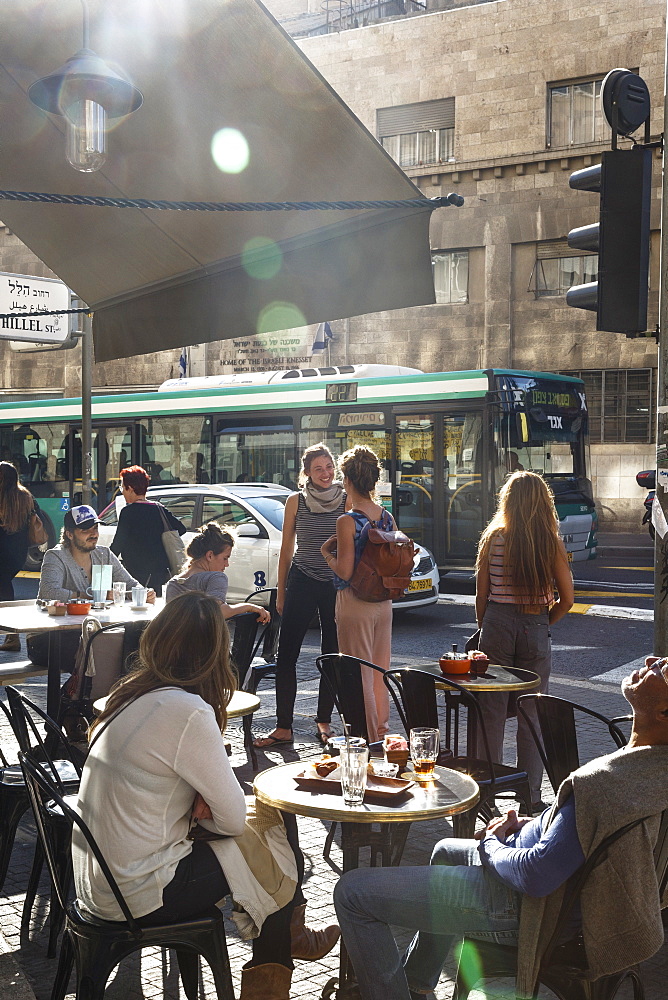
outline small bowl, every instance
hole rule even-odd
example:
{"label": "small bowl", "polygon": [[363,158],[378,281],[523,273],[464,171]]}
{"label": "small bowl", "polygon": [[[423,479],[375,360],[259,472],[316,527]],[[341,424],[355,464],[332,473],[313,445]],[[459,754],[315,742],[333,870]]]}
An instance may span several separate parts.
{"label": "small bowl", "polygon": [[441,671],[445,674],[468,674],[471,669],[471,659],[459,659],[455,660],[442,657],[439,660],[439,664]]}
{"label": "small bowl", "polygon": [[67,608],[64,604],[58,605],[54,604],[52,605],[47,605],[46,609],[49,616],[64,616],[67,612]]}
{"label": "small bowl", "polygon": [[90,602],[71,602],[67,604],[67,613],[70,615],[78,615],[83,616],[89,614],[92,606]]}
{"label": "small bowl", "polygon": [[398,763],[394,763],[383,759],[376,759],[371,762],[371,767],[374,775],[380,777],[388,777],[392,778],[396,777],[399,767]]}

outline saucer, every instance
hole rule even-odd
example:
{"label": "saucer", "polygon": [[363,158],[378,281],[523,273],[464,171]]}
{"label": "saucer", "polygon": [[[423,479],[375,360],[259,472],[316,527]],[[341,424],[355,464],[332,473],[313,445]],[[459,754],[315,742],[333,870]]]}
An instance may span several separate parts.
{"label": "saucer", "polygon": [[149,604],[145,604],[140,606],[132,605],[131,606],[131,610],[135,612],[138,612],[147,610]]}

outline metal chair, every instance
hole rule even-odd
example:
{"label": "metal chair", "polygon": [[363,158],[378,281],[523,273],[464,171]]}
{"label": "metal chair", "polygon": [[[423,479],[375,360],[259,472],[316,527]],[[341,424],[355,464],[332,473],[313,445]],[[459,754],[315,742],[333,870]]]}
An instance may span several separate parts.
{"label": "metal chair", "polygon": [[[30,802],[19,764],[11,764],[0,748],[0,890],[3,887],[9,866],[17,828],[21,818],[30,806]],[[0,702],[0,708],[5,714],[11,726],[11,718],[7,707],[4,702]]]}
{"label": "metal chair", "polygon": [[[231,657],[237,673],[239,689],[255,694],[261,681],[269,677],[275,677],[276,669],[275,657],[280,627],[280,617],[276,610],[276,601],[277,591],[272,588],[250,594],[247,602],[261,594],[269,594],[268,608],[271,614],[270,622],[263,624],[258,622],[256,613],[250,612],[235,616],[227,621],[233,626]],[[257,757],[252,737],[252,714],[243,716],[242,724],[245,751],[255,773],[258,768]]]}
{"label": "metal chair", "polygon": [[[645,820],[639,819],[623,827],[603,840],[582,867],[565,894],[557,923],[541,961],[534,997],[537,996],[539,986],[544,985],[560,1000],[613,1000],[623,982],[629,980],[632,986],[634,1000],[644,1000],[644,991],[638,967],[634,966],[593,981],[587,978],[587,960],[581,933],[571,940],[564,942],[564,931],[588,876],[611,845]],[[515,977],[517,973],[517,948],[469,938],[465,938],[460,952],[453,1000],[466,1000],[478,981],[496,977]],[[663,813],[658,837],[654,850],[654,857],[660,899],[664,892],[668,879],[668,811]],[[611,905],[618,905],[619,900],[612,900]]]}
{"label": "metal chair", "polygon": [[[86,824],[61,794],[44,767],[30,754],[21,752],[19,757],[35,818],[38,835],[61,906],[65,913],[65,928],[51,1000],[64,1000],[73,966],[76,965],[77,997],[102,1000],[109,975],[122,959],[147,946],[173,947],[176,951],[183,986],[188,1000],[198,1000],[198,956],[203,956],[212,969],[218,1000],[234,1000],[234,996],[222,912],[215,907],[199,918],[152,926],[140,925],[131,913],[101,851]],[[51,831],[43,802],[50,799],[54,800],[72,825],[80,831],[103,874],[123,916],[119,922],[96,919],[84,913],[76,900],[68,902],[66,890],[61,881],[51,839]]]}
{"label": "metal chair", "polygon": [[[82,758],[78,751],[73,747],[60,727],[44,712],[17,689],[7,686],[8,707],[3,706],[21,751],[34,754],[43,764],[61,795],[75,802],[82,770]],[[69,886],[72,877],[70,851],[71,837],[71,824],[59,808],[51,802],[45,805],[45,812],[52,834],[55,856],[63,884]],[[32,912],[43,867],[43,855],[39,840],[36,845],[22,913],[21,926],[21,940],[28,940]],[[49,912],[49,936],[47,957],[55,957],[57,939],[63,924],[63,913],[52,884]],[[49,738],[43,739],[37,720],[45,726]],[[54,747],[62,753],[62,757],[52,756],[48,747]]]}
{"label": "metal chair", "polygon": [[[517,698],[517,710],[524,718],[534,739],[550,782],[555,793],[564,779],[581,765],[578,740],[577,714],[582,715],[587,720],[596,720],[606,736],[610,737],[616,748],[623,748],[628,742],[618,724],[626,718],[610,719],[592,709],[564,699],[544,694],[527,694]],[[539,725],[540,736],[535,725],[536,717]],[[536,713],[533,717],[531,709]]]}
{"label": "metal chair", "polygon": [[[361,665],[385,673],[379,666],[347,654],[333,653],[322,655],[316,659],[316,666],[330,688],[336,708],[350,736],[360,736],[368,742],[361,672]],[[380,855],[382,866],[399,865],[411,823],[381,824],[378,831],[372,831],[371,825],[360,827],[355,831],[355,847],[369,847],[371,851],[371,864],[375,865],[376,857]],[[322,857],[336,870],[331,858],[331,851],[337,824],[332,822],[325,841]],[[382,756],[382,743],[373,743],[369,745],[370,755]]]}
{"label": "metal chair", "polygon": [[[523,803],[529,814],[531,810],[531,799],[527,773],[514,767],[492,761],[482,714],[476,697],[445,675],[438,683],[458,692],[462,705],[466,707],[470,717],[474,712],[485,753],[483,758],[448,753],[443,761],[450,768],[470,774],[480,787],[480,799],[475,809],[453,818],[453,830],[457,837],[472,837],[475,830],[476,817],[501,794],[510,793]],[[384,678],[407,734],[415,727],[424,726],[439,728],[439,722],[436,695],[436,679],[433,674],[411,667],[387,671]]]}

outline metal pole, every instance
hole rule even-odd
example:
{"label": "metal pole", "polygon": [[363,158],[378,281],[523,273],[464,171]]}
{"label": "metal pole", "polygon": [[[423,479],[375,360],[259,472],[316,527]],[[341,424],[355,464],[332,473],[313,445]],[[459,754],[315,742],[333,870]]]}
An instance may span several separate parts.
{"label": "metal pole", "polygon": [[92,482],[92,410],[91,406],[93,365],[92,319],[90,314],[85,314],[81,341],[82,353],[81,385],[82,397],[81,409],[82,415],[81,441],[82,445],[82,503],[91,504],[93,499]]}
{"label": "metal pole", "polygon": [[[664,519],[668,520],[668,492],[664,487],[664,482],[668,487],[668,480],[662,479],[668,472],[668,165],[666,161],[666,149],[664,144],[663,154],[660,273],[659,308],[659,345],[657,379],[657,421],[656,444],[657,455],[656,494]],[[668,654],[668,532],[661,538],[659,529],[655,537],[654,654],[662,656]],[[664,80],[664,130],[668,121],[668,32],[666,42],[666,72]]]}

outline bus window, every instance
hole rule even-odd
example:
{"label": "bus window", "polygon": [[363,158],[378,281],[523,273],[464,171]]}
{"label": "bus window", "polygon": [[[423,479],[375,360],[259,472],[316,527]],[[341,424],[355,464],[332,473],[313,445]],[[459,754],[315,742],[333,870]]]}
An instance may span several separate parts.
{"label": "bus window", "polygon": [[246,417],[235,420],[228,417],[222,417],[217,420],[215,442],[215,471],[217,483],[248,482],[259,482],[284,486],[296,490],[298,476],[295,435],[292,423],[288,423],[285,418],[277,420]]}
{"label": "bus window", "polygon": [[326,411],[302,416],[300,427],[300,454],[309,446],[322,442],[328,447],[336,461],[347,450],[357,445],[362,445],[373,451],[379,457],[381,468],[381,478],[377,491],[382,502],[389,508],[391,504],[391,485],[390,481],[391,453],[391,435],[385,411],[334,412]]}
{"label": "bus window", "polygon": [[150,477],[152,485],[205,482],[211,482],[211,421],[210,417],[174,415],[162,417],[144,418],[138,423],[139,437],[139,464],[145,468]]}

